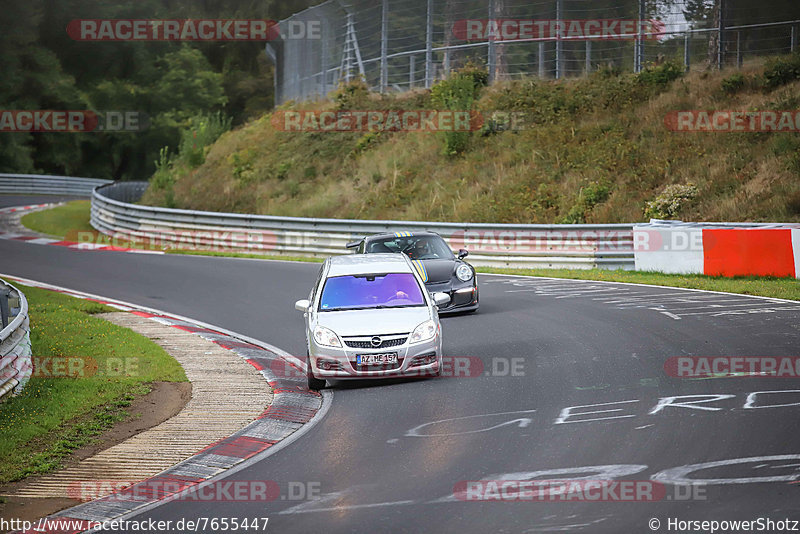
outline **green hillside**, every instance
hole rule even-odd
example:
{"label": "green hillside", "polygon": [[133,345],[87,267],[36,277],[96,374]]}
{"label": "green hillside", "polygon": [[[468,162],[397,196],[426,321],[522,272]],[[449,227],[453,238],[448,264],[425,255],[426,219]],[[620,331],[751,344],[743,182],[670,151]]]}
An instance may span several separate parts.
{"label": "green hillside", "polygon": [[489,123],[471,134],[418,133],[290,132],[276,131],[268,114],[214,140],[226,125],[212,121],[186,133],[180,153],[170,156],[164,153],[144,203],[192,209],[313,217],[527,223],[632,222],[655,216],[701,221],[800,221],[800,133],[692,133],[669,131],[663,119],[671,112],[683,110],[799,110],[800,102],[800,54],[750,64],[740,71],[682,73],[682,67],[670,63],[654,66],[637,75],[603,69],[586,78],[557,81],[520,80],[482,86],[486,75],[474,68],[466,70],[433,88],[399,95],[370,94],[359,84],[342,87],[323,103],[284,106],[281,110],[463,109],[467,105],[486,114],[511,110],[525,114],[524,127],[513,132]]}

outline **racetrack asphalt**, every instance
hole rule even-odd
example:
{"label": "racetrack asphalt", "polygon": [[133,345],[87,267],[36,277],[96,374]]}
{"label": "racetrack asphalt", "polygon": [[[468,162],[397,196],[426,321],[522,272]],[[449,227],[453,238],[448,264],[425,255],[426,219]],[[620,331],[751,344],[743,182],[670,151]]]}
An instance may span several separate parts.
{"label": "racetrack asphalt", "polygon": [[[241,481],[274,481],[313,493],[316,499],[294,499],[287,493],[273,501],[168,502],[131,519],[269,518],[268,532],[547,532],[652,532],[647,522],[658,517],[665,532],[668,520],[800,519],[800,382],[795,378],[742,377],[689,380],[666,376],[665,361],[674,356],[800,356],[800,303],[622,284],[480,275],[481,309],[477,314],[442,318],[445,356],[468,358],[473,376],[334,384],[332,406],[321,422],[287,448],[226,478]],[[302,316],[292,308],[295,300],[306,297],[320,265],[227,258],[88,252],[0,240],[0,272],[148,306],[220,326],[271,343],[294,355],[305,356]],[[582,478],[667,481],[665,496],[657,502],[464,502],[451,496],[461,481]],[[674,483],[683,475],[696,484],[678,496]],[[658,408],[659,400],[694,395]]]}

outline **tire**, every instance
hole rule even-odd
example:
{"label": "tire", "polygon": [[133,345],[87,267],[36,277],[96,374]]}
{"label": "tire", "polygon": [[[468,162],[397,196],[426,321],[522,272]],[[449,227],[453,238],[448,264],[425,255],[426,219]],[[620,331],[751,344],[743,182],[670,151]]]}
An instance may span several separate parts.
{"label": "tire", "polygon": [[314,391],[318,391],[324,388],[327,382],[323,379],[319,379],[313,376],[311,363],[310,356],[307,359],[307,379],[308,389]]}

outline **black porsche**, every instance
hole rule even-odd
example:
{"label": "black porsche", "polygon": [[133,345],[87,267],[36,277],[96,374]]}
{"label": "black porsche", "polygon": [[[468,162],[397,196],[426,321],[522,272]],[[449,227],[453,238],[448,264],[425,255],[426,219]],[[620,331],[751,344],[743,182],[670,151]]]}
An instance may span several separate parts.
{"label": "black porsche", "polygon": [[371,235],[347,244],[347,249],[354,249],[356,253],[366,254],[373,253],[404,253],[410,258],[431,293],[438,292],[447,293],[451,298],[450,303],[439,310],[441,314],[467,312],[475,312],[479,306],[477,279],[475,269],[463,260],[468,254],[468,250],[460,249],[456,255],[441,236],[434,232],[397,232]]}

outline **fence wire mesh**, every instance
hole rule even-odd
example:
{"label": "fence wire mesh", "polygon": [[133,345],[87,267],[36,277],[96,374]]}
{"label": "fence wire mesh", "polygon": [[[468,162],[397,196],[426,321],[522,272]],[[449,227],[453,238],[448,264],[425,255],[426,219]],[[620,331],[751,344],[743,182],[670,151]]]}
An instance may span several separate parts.
{"label": "fence wire mesh", "polygon": [[[373,91],[398,92],[431,85],[468,63],[485,66],[493,80],[523,77],[558,78],[584,75],[601,67],[638,71],[648,64],[671,60],[683,63],[687,69],[742,65],[748,57],[787,53],[797,47],[800,20],[786,20],[779,10],[759,9],[750,2],[727,2],[723,0],[621,0],[617,3],[585,0],[330,0],[281,21],[281,28],[315,27],[314,37],[293,38],[290,34],[267,45],[267,54],[274,60],[276,104],[323,98],[341,82],[362,78]],[[463,30],[468,22],[479,23],[492,36],[490,21],[563,21],[564,32],[508,35],[498,38],[470,36]],[[622,37],[570,35],[569,24],[577,20],[585,28],[588,21],[631,21],[636,29]],[[657,21],[657,31],[647,31],[641,21]],[[748,24],[730,25],[727,21],[744,21]],[[696,14],[705,5],[705,15],[699,18]],[[694,9],[695,16],[686,16]]]}

